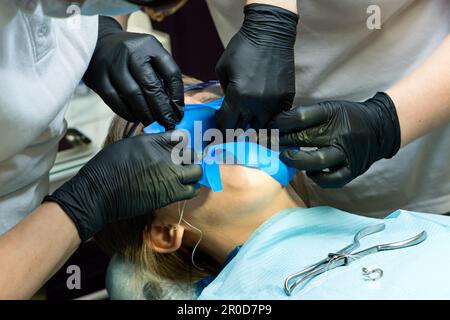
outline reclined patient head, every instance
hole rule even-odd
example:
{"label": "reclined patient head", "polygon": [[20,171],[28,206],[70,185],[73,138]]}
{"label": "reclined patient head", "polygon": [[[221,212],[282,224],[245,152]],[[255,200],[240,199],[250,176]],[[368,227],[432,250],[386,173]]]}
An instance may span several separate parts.
{"label": "reclined patient head", "polygon": [[[223,191],[214,193],[209,188],[201,187],[198,197],[186,202],[182,219],[180,215],[185,203],[176,203],[158,210],[152,215],[145,216],[118,222],[110,225],[96,236],[99,243],[111,253],[118,253],[136,265],[140,275],[149,274],[175,280],[194,281],[216,272],[227,256],[235,247],[244,243],[254,230],[276,212],[291,207],[304,206],[304,204],[291,188],[286,188],[266,173],[260,170],[239,165],[220,165],[220,173]],[[204,103],[217,98],[218,87],[186,93],[186,103]],[[108,144],[120,140],[131,125],[123,119],[116,117],[113,121],[106,142]],[[194,262],[204,270],[195,269],[191,260],[192,250],[202,235]],[[138,127],[136,134],[142,133],[143,127]]]}

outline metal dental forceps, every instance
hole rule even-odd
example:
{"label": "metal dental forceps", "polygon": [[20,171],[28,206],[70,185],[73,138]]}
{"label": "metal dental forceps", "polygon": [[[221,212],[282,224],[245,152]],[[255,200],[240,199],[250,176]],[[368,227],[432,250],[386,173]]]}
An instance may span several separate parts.
{"label": "metal dental forceps", "polygon": [[339,267],[348,265],[353,261],[368,255],[382,251],[401,249],[417,245],[424,241],[427,237],[427,233],[424,231],[414,237],[401,241],[385,244],[377,245],[355,253],[351,252],[360,247],[360,240],[366,236],[380,232],[386,228],[384,223],[366,227],[355,234],[353,241],[351,244],[340,250],[335,253],[329,253],[328,257],[314,264],[299,272],[293,274],[286,278],[284,286],[285,293],[289,296],[297,286],[301,285],[302,288],[311,280],[317,276],[329,270]]}

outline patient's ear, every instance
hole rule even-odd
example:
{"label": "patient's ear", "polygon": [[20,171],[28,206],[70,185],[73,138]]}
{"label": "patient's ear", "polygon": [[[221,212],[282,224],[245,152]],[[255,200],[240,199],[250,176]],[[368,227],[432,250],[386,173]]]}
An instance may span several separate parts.
{"label": "patient's ear", "polygon": [[147,246],[152,250],[156,252],[166,254],[171,253],[177,251],[180,247],[182,243],[182,239],[184,234],[184,227],[179,225],[165,225],[154,223],[148,228],[144,231],[144,240]]}

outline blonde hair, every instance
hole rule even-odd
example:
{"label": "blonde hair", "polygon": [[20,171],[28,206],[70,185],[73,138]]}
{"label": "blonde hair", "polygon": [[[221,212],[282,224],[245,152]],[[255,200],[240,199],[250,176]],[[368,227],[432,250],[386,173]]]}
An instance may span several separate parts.
{"label": "blonde hair", "polygon": [[[179,250],[175,252],[167,254],[163,254],[155,252],[146,244],[152,224],[153,214],[120,221],[108,225],[102,231],[95,235],[95,239],[103,250],[110,254],[118,254],[123,257],[126,261],[130,262],[136,267],[136,274],[142,280],[159,278],[184,282],[191,283],[211,275],[218,273],[219,267],[213,260],[201,252],[196,252],[196,262],[205,270],[200,270],[194,267],[191,260],[191,253],[183,247]],[[105,140],[105,146],[121,140],[130,129],[133,124],[115,115],[110,126],[108,134]],[[133,135],[138,135],[143,133],[143,126],[139,125]],[[185,77],[185,82],[193,82],[193,80],[187,81]]]}
{"label": "blonde hair", "polygon": [[[198,270],[192,264],[189,252],[178,251],[167,254],[163,254],[155,252],[145,243],[151,229],[153,213],[148,215],[125,220],[110,224],[95,236],[96,240],[103,249],[110,254],[116,253],[120,255],[128,261],[135,265],[137,274],[145,279],[149,277],[156,277],[179,281],[192,282],[208,276],[217,271],[209,259],[203,255],[197,255],[202,261],[198,263],[206,270]],[[105,145],[110,144],[122,139],[123,135],[131,126],[127,121],[116,116],[112,122],[107,136],[105,141]],[[136,134],[142,134],[143,127],[139,126],[136,131]]]}

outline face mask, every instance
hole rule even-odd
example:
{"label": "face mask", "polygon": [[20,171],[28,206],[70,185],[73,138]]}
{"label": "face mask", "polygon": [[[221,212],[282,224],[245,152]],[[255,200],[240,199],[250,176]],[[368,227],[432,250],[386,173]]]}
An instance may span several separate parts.
{"label": "face mask", "polygon": [[118,16],[128,14],[140,10],[139,6],[129,3],[124,0],[86,0],[81,8],[81,15],[93,15],[114,16]]}

